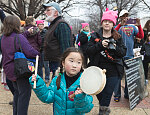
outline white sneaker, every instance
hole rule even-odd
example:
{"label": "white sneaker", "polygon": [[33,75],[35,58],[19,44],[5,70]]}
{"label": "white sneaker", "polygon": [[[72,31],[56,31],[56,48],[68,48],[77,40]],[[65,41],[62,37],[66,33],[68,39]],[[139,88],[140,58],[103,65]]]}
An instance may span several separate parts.
{"label": "white sneaker", "polygon": [[4,89],[7,91],[9,91],[9,89],[8,85],[4,85]]}
{"label": "white sneaker", "polygon": [[146,86],[148,83],[148,79],[146,79],[145,82]]}

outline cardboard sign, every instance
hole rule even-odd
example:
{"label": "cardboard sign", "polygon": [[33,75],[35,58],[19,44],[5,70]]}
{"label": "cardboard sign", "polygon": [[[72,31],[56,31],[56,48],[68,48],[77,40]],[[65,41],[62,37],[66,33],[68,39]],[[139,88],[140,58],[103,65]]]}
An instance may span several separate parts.
{"label": "cardboard sign", "polygon": [[130,69],[126,69],[125,71],[127,84],[129,97],[130,108],[131,110],[135,108],[140,102],[144,97],[145,80],[144,70],[143,68],[142,59],[141,57],[135,57],[137,58],[130,59],[125,61],[125,62],[129,68]]}

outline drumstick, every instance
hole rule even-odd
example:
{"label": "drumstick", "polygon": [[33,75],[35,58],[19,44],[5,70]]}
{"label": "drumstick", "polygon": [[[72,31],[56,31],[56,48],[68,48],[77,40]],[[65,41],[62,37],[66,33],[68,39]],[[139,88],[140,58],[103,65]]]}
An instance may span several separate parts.
{"label": "drumstick", "polygon": [[[36,58],[35,71],[35,76],[37,76],[38,63],[39,56],[37,54]],[[35,79],[33,88],[36,89],[36,81]]]}

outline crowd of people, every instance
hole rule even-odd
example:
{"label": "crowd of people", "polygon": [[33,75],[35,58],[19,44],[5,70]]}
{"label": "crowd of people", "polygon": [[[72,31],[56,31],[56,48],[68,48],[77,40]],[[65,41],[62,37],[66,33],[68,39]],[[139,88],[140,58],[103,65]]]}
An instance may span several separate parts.
{"label": "crowd of people", "polygon": [[[93,107],[93,97],[83,92],[80,88],[80,78],[85,68],[92,66],[96,66],[102,69],[106,69],[106,84],[103,90],[98,94],[96,96],[99,102],[99,115],[109,115],[111,111],[109,107],[112,96],[114,92],[114,101],[119,103],[121,96],[121,83],[124,73],[124,61],[130,59],[134,58],[133,48],[141,48],[140,54],[144,56],[143,64],[145,76],[145,85],[148,81],[148,66],[150,62],[150,20],[148,20],[142,30],[140,19],[136,19],[136,24],[127,24],[130,14],[127,10],[122,10],[119,15],[117,11],[106,9],[102,16],[101,23],[101,27],[95,32],[91,31],[89,23],[81,23],[81,29],[76,36],[73,36],[72,27],[63,19],[61,10],[59,4],[55,2],[52,2],[42,5],[45,10],[46,19],[44,20],[36,20],[33,16],[29,16],[23,21],[17,17],[12,15],[6,16],[5,15],[2,9],[0,9],[0,17],[3,24],[0,46],[2,57],[2,76],[4,84],[7,85],[13,96],[13,101],[10,103],[13,104],[13,115],[28,115],[28,108],[32,89],[40,100],[45,103],[53,103],[53,115],[66,115],[70,114],[77,115],[82,115],[91,111]],[[14,41],[15,38],[19,38],[22,50],[26,57],[35,60],[36,55],[40,56],[38,68],[38,75],[33,75],[27,78],[18,78],[14,72],[14,57],[16,50],[21,51],[18,42]],[[125,81],[124,98],[129,99],[127,83],[126,78]],[[47,27],[43,24],[46,21],[51,24]],[[34,81],[37,81],[36,89],[33,89]],[[73,99],[69,97],[74,92],[75,96]],[[117,21],[117,17],[120,23],[116,25]],[[50,82],[50,74],[52,74],[52,79]],[[45,74],[43,74],[43,66],[45,70]],[[60,70],[58,74],[56,74],[56,70]],[[47,88],[47,84],[51,83]],[[16,46],[13,46],[15,42]]]}

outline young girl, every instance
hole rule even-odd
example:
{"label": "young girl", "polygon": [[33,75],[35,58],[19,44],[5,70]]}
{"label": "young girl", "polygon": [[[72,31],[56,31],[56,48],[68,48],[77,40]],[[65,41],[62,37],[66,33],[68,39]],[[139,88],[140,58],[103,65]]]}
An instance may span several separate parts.
{"label": "young girl", "polygon": [[148,77],[148,65],[150,62],[150,33],[148,33],[147,38],[144,44],[141,49],[140,53],[143,55],[144,55],[143,65],[144,69],[145,76],[146,82],[147,84],[148,80],[147,81]]}
{"label": "young girl", "polygon": [[116,24],[116,20],[117,16],[116,12],[107,10],[107,11],[103,13],[102,22],[101,20],[102,26],[102,28],[92,36],[88,44],[87,51],[90,61],[88,65],[91,66],[96,66],[101,68],[102,69],[106,69],[106,83],[105,87],[102,92],[97,95],[97,97],[99,101],[100,106],[99,111],[99,115],[109,115],[110,111],[109,106],[110,102],[114,89],[116,83],[119,77],[122,76],[123,70],[122,57],[125,56],[126,52],[126,48],[123,43],[121,36],[118,32],[114,30],[113,26]]}
{"label": "young girl", "polygon": [[[51,82],[48,88],[45,83],[41,77],[37,75],[37,77],[34,75],[31,76],[29,80],[32,87],[33,87],[33,81],[35,81],[35,79],[37,83],[36,88],[37,89],[33,89],[37,96],[42,102],[47,103],[53,103],[54,110],[53,108],[54,115],[82,115],[85,113],[86,113],[90,112],[93,107],[92,100],[93,102],[93,100],[92,96],[87,95],[84,93],[79,89],[80,85],[80,79],[82,72],[83,59],[83,55],[77,48],[71,47],[64,52],[61,59],[60,72],[58,77],[54,77]],[[75,98],[73,99],[70,98],[70,96],[74,91],[75,93]],[[64,74],[63,71],[63,67],[64,69]]]}

